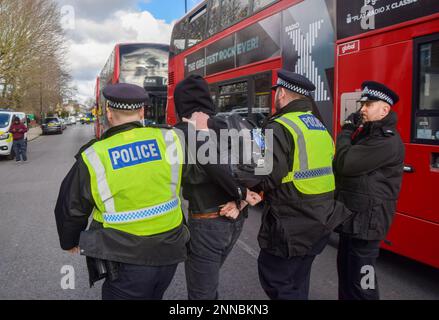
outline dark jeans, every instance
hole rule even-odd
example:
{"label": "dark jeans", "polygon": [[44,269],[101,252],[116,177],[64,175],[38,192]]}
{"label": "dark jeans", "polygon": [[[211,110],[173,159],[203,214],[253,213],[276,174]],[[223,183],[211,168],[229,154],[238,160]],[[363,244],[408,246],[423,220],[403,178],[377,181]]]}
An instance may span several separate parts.
{"label": "dark jeans", "polygon": [[27,153],[26,155],[27,149],[27,144],[25,140],[23,139],[21,140],[17,140],[13,141],[13,147],[16,158],[16,161],[20,161],[22,157],[23,162],[24,161],[27,161]]}
{"label": "dark jeans", "polygon": [[311,268],[316,255],[299,256],[288,259],[272,255],[262,249],[259,256],[258,261],[259,278],[262,287],[270,299],[275,300],[308,300],[310,281]]}
{"label": "dark jeans", "polygon": [[191,235],[189,246],[188,258],[185,265],[188,295],[188,300],[213,300],[218,299],[218,289],[220,269],[241,234],[245,218],[241,217],[236,221],[229,220],[225,218],[221,217],[214,219],[189,219],[189,228]]}
{"label": "dark jeans", "polygon": [[141,266],[126,264],[121,264],[119,271],[119,278],[115,281],[104,280],[105,281],[102,287],[102,300],[161,300],[165,292],[169,286],[175,274],[177,268],[177,264],[168,266],[161,266],[157,267],[149,266]]}
{"label": "dark jeans", "polygon": [[379,251],[380,241],[373,241],[356,239],[344,234],[340,234],[337,262],[338,275],[339,279],[339,300],[379,300],[379,293],[376,272],[376,260],[379,255]]}

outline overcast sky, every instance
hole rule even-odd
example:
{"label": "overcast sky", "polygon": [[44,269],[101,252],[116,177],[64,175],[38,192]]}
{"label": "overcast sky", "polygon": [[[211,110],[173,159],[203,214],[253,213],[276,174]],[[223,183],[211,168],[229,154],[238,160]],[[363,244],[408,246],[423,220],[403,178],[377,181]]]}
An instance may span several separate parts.
{"label": "overcast sky", "polygon": [[[93,92],[96,78],[106,61],[116,43],[125,42],[136,42],[169,43],[174,23],[184,15],[185,5],[183,0],[56,0],[60,5],[63,14],[62,23],[67,24],[68,56],[67,61],[76,86],[78,90],[77,99],[83,103],[94,96]],[[203,0],[188,0],[189,10]],[[71,18],[74,11],[74,21]]]}

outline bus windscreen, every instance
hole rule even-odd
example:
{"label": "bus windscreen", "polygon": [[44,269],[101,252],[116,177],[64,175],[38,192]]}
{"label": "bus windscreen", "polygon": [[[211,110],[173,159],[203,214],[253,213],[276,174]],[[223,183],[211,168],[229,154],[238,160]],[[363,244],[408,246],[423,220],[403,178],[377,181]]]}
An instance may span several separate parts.
{"label": "bus windscreen", "polygon": [[125,45],[120,47],[120,83],[126,83],[135,84],[145,88],[150,87],[167,86],[168,70],[168,49],[166,46],[156,45],[144,46],[146,45]]}

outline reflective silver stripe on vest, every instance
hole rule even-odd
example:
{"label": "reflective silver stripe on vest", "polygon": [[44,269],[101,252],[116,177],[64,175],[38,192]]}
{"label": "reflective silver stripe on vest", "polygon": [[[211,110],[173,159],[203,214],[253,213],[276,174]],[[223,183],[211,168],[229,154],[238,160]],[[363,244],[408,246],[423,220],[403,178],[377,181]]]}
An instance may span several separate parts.
{"label": "reflective silver stripe on vest", "polygon": [[106,177],[105,169],[98,155],[93,147],[90,147],[84,152],[90,164],[93,168],[95,172],[96,176],[98,192],[105,207],[106,212],[113,213],[115,212],[115,206],[113,196],[109,187]]}
{"label": "reflective silver stripe on vest", "polygon": [[[178,197],[177,192],[177,187],[180,181],[180,175],[181,165],[180,161],[176,161],[178,162],[173,164],[169,163],[168,163],[171,167],[171,191],[172,197],[176,198]],[[171,150],[172,150],[172,148],[175,143],[179,143],[178,140],[176,141],[173,130],[167,130],[161,129],[162,134],[165,142],[166,144],[166,151]],[[178,152],[179,157],[180,156],[180,152]],[[179,150],[178,147],[177,150]]]}
{"label": "reflective silver stripe on vest", "polygon": [[299,180],[301,180],[313,178],[320,177],[333,174],[333,170],[332,167],[326,167],[322,168],[307,170],[296,172],[295,171],[294,178],[294,179]]}
{"label": "reflective silver stripe on vest", "polygon": [[289,119],[284,117],[281,117],[278,119],[284,122],[292,128],[296,133],[298,137],[297,139],[299,156],[300,167],[300,171],[307,171],[308,169],[308,158],[305,139],[302,131],[299,127],[299,126]]}
{"label": "reflective silver stripe on vest", "polygon": [[137,221],[149,219],[166,214],[178,208],[179,204],[179,198],[175,198],[170,201],[155,206],[133,211],[118,213],[104,213],[103,216],[105,222],[109,224],[117,224],[135,222]]}

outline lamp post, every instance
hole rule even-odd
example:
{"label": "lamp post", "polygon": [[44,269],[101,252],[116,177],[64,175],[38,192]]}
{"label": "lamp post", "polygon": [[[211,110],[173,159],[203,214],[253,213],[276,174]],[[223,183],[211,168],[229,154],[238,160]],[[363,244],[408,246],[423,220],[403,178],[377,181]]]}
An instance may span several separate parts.
{"label": "lamp post", "polygon": [[43,99],[42,84],[41,75],[40,77],[40,84],[39,88],[40,94],[40,124],[44,123],[43,122]]}

